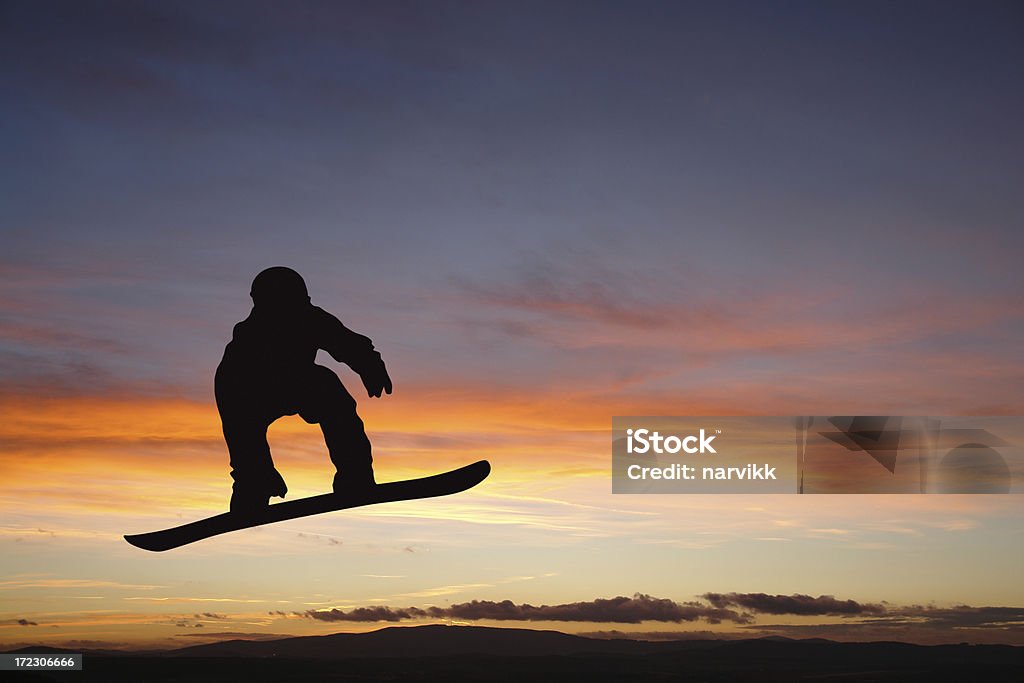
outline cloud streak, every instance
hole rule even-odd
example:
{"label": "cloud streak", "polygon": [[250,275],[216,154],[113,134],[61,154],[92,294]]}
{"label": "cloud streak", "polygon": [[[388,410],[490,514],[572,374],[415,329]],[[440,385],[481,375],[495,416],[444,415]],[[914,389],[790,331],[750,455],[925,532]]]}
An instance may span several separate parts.
{"label": "cloud streak", "polygon": [[[643,623],[686,624],[701,622],[714,625],[728,623],[739,627],[722,630],[598,631],[587,635],[609,638],[620,637],[659,640],[786,635],[798,637],[820,637],[862,641],[884,639],[923,643],[976,642],[1024,644],[1024,608],[1005,606],[905,606],[840,599],[830,595],[743,593],[703,593],[703,601],[680,602],[637,593],[633,596],[540,606],[506,600],[500,601],[477,600],[448,606],[410,607],[373,606],[350,609],[311,610],[279,615],[301,617],[328,623],[389,623],[436,619],[456,620],[462,622],[556,622],[602,624],[639,624]],[[813,623],[763,623],[766,615],[811,618]]]}
{"label": "cloud streak", "polygon": [[159,585],[133,584],[110,581],[83,579],[26,579],[24,580],[14,580],[0,581],[0,590],[20,590],[32,588],[57,589],[107,588],[130,590],[152,590],[164,587]]}
{"label": "cloud streak", "polygon": [[861,603],[851,600],[838,600],[829,594],[816,597],[801,594],[783,595],[770,595],[762,593],[705,593],[702,597],[717,608],[737,607],[755,612],[778,615],[822,616],[879,615],[885,613],[885,607],[879,604]]}
{"label": "cloud streak", "polygon": [[782,635],[801,638],[818,637],[850,641],[890,640],[928,644],[960,642],[1024,645],[1024,607],[958,605],[947,608],[927,606],[890,607],[882,617],[850,618],[837,623],[797,624],[760,624],[741,627],[762,635]]}
{"label": "cloud streak", "polygon": [[501,601],[475,600],[446,607],[408,608],[375,607],[354,609],[347,612],[339,609],[306,611],[305,616],[315,620],[331,622],[340,621],[366,622],[371,621],[398,621],[427,618],[442,618],[472,621],[486,620],[499,621],[546,621],[637,624],[646,621],[678,623],[702,620],[715,624],[727,621],[747,623],[749,618],[733,610],[695,602],[678,602],[637,593],[632,597],[617,596],[613,598],[560,604],[535,606],[527,603],[518,604],[508,600]]}

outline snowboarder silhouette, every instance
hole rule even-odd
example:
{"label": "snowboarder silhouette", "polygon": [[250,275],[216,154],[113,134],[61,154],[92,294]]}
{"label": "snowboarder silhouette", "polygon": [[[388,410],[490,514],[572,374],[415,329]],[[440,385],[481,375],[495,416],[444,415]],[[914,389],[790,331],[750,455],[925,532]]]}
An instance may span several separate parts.
{"label": "snowboarder silhouette", "polygon": [[232,340],[227,345],[215,377],[215,397],[232,466],[233,490],[229,507],[232,513],[254,514],[266,509],[272,496],[284,497],[288,488],[273,463],[267,437],[267,428],[280,417],[297,414],[309,424],[319,424],[336,471],[333,483],[334,493],[363,493],[375,486],[370,443],[356,409],[356,403],[332,369],[314,363],[318,349],[326,350],[336,361],[348,364],[360,376],[370,398],[392,393],[392,383],[383,361],[370,339],[346,328],[335,316],[312,304],[303,277],[289,267],[275,266],[260,272],[253,281],[250,294],[254,305],[248,317],[234,327]]}
{"label": "snowboarder silhouette", "polygon": [[[447,496],[469,490],[486,479],[492,469],[487,459],[423,477],[375,483],[370,444],[356,410],[356,403],[333,371],[314,362],[320,348],[359,374],[370,398],[392,393],[392,383],[384,363],[370,339],[346,328],[335,316],[312,304],[303,278],[291,268],[276,266],[258,273],[251,286],[253,307],[248,317],[236,325],[215,375],[215,392],[234,481],[229,511],[153,532],[125,534],[125,541],[147,551],[161,552],[255,526],[370,505]],[[268,426],[281,417],[295,414],[321,427],[331,459],[336,468],[332,492],[269,505],[270,497],[284,497],[288,488],[273,463],[267,437]]]}

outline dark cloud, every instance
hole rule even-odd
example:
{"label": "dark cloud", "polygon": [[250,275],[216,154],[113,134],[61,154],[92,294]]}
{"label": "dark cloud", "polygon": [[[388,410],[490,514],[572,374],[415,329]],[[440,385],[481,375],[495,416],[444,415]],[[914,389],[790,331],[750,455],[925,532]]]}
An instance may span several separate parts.
{"label": "dark cloud", "polygon": [[[354,622],[394,622],[430,616],[435,616],[427,611],[417,608],[407,608],[397,609],[381,606],[357,608],[347,612],[337,609],[332,609],[328,611],[318,611],[312,610],[305,612],[306,616],[316,620],[331,622],[343,621]],[[434,610],[439,608],[430,608]]]}
{"label": "dark cloud", "polygon": [[1024,645],[1024,608],[996,606],[977,607],[962,605],[946,608],[915,605],[899,607],[888,606],[883,615],[864,614],[857,618],[844,618],[841,623],[812,624],[760,624],[744,627],[760,635],[781,635],[793,637],[821,637],[839,640],[861,641],[886,640],[932,644],[959,642],[986,643],[998,643]]}
{"label": "dark cloud", "polygon": [[37,626],[39,623],[22,618],[17,620],[17,623],[22,626]]}
{"label": "dark cloud", "polygon": [[[1024,636],[1024,608],[959,606],[948,608],[915,605],[902,607],[850,600],[841,600],[829,595],[814,597],[802,594],[774,595],[759,593],[707,593],[702,596],[706,602],[679,602],[643,594],[552,605],[536,605],[503,601],[476,600],[443,607],[397,607],[380,606],[356,608],[348,611],[336,609],[291,614],[326,622],[396,622],[420,619],[452,619],[464,621],[541,621],[636,624],[645,622],[686,623],[701,621],[711,624],[731,622],[764,634],[822,635],[855,638],[860,633],[865,639],[890,638],[908,640],[910,631],[953,634],[985,631]],[[690,632],[653,631],[640,633],[597,631],[593,637],[618,638],[637,638],[651,640],[722,637],[710,631]],[[840,617],[843,623],[803,625],[762,625],[753,623],[756,614]],[[287,616],[286,612],[276,611],[272,615]]]}
{"label": "dark cloud", "polygon": [[715,624],[723,621],[746,622],[746,618],[732,610],[694,602],[680,603],[667,599],[660,599],[637,593],[632,598],[620,596],[614,598],[547,606],[519,605],[506,600],[501,602],[481,601],[453,605],[445,610],[445,616],[462,619],[475,620],[481,619],[531,621],[564,621],[630,623],[652,621],[680,623],[703,619]]}
{"label": "dark cloud", "polygon": [[801,594],[783,595],[772,595],[761,593],[707,593],[701,596],[717,608],[740,607],[750,611],[769,614],[816,615],[880,615],[885,613],[885,607],[879,604],[861,603],[851,600],[837,600],[834,596],[826,595],[815,597]]}
{"label": "dark cloud", "polygon": [[942,629],[951,628],[960,629],[983,628],[994,628],[1024,632],[1024,608],[1016,607],[999,607],[993,606],[973,607],[965,604],[948,608],[913,606],[890,611],[890,624],[912,624],[925,627]]}
{"label": "dark cloud", "polygon": [[704,620],[712,624],[727,621],[747,624],[750,618],[733,610],[694,602],[679,603],[668,599],[661,599],[637,593],[632,597],[619,596],[615,598],[553,605],[518,604],[508,600],[498,602],[479,600],[444,607],[414,608],[398,608],[382,607],[358,608],[347,612],[335,609],[327,611],[308,611],[305,616],[322,621],[398,621],[420,618],[448,618],[473,621],[480,620],[511,621],[550,621],[612,623],[638,623],[649,621],[678,623]]}

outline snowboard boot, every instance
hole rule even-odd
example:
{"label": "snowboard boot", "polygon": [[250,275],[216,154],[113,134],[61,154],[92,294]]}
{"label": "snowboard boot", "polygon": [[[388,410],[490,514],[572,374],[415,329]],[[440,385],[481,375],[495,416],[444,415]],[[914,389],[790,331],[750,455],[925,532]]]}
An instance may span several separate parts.
{"label": "snowboard boot", "polygon": [[372,466],[357,468],[346,467],[344,474],[340,471],[334,476],[333,485],[333,490],[336,495],[357,496],[371,493],[376,485]]}
{"label": "snowboard boot", "polygon": [[269,471],[256,476],[249,474],[239,477],[236,472],[231,475],[235,478],[229,508],[232,513],[250,515],[257,514],[265,510],[269,505],[269,499],[273,496],[284,498],[287,491],[287,487],[279,472],[273,468]]}

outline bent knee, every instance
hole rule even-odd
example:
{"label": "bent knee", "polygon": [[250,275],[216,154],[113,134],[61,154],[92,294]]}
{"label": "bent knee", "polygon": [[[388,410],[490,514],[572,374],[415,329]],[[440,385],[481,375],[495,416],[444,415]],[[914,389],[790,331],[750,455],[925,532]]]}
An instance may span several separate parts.
{"label": "bent knee", "polygon": [[325,417],[343,415],[355,415],[356,402],[347,391],[338,376],[328,368],[317,365],[311,376],[312,380],[303,401],[299,414],[305,421],[311,424],[321,422]]}

